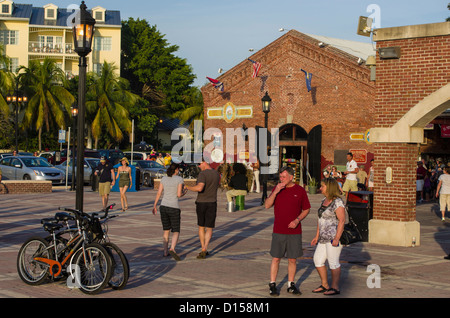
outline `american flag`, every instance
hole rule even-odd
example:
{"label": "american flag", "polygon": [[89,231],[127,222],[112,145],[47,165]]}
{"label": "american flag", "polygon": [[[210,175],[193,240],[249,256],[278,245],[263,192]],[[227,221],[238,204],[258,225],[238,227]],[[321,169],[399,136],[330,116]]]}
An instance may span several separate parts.
{"label": "american flag", "polygon": [[223,83],[217,80],[212,78],[206,77],[212,84],[213,86],[221,91],[224,91],[224,87]]}
{"label": "american flag", "polygon": [[251,62],[252,62],[253,69],[252,78],[256,78],[258,75],[259,70],[261,69],[261,65],[260,63],[250,59],[250,58],[247,59]]}

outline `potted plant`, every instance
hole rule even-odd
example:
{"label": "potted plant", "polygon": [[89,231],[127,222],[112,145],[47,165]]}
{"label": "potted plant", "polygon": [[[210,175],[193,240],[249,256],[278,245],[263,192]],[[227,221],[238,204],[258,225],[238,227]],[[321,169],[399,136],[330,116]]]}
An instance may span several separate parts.
{"label": "potted plant", "polygon": [[311,194],[315,194],[317,193],[317,189],[318,183],[314,177],[312,178],[310,178],[308,184],[308,192]]}

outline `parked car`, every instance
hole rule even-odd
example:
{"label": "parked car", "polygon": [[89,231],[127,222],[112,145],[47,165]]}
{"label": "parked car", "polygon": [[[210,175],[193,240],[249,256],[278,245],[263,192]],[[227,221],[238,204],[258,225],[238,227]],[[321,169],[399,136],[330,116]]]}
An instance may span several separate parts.
{"label": "parked car", "polygon": [[132,153],[133,155],[133,161],[138,160],[146,160],[150,158],[150,154],[148,152],[148,154],[144,152],[138,152],[134,151],[133,153],[131,151],[127,151],[123,153],[125,154],[124,155],[130,162]]}
{"label": "parked car", "polygon": [[96,151],[102,156],[106,157],[107,160],[114,165],[118,163],[120,162],[118,161],[124,157],[124,153],[120,150],[114,149],[101,149]]}
{"label": "parked car", "polygon": [[[90,184],[92,179],[92,175],[95,169],[98,165],[100,163],[100,159],[98,158],[84,158],[84,176],[83,176],[85,185],[86,184]],[[72,182],[72,160],[69,164],[67,175],[68,175],[68,182]],[[66,172],[67,165],[67,161],[66,161],[61,164],[54,167],[64,172]],[[75,178],[76,176],[76,169],[77,171],[76,162],[76,157],[75,160]]]}
{"label": "parked car", "polygon": [[142,185],[148,187],[153,187],[153,179],[159,179],[166,175],[166,168],[158,163],[154,161],[146,160],[135,160],[132,164],[138,168],[140,173],[140,180],[142,181]]}
{"label": "parked car", "polygon": [[[29,152],[18,152],[18,156],[33,156],[33,154]],[[13,156],[13,153],[4,153],[0,154],[0,159],[8,156]]]}
{"label": "parked car", "polygon": [[55,165],[55,151],[51,151],[49,152],[43,152],[39,154],[39,157],[43,157],[43,158],[47,159],[47,160],[50,164]]}
{"label": "parked car", "polygon": [[53,184],[63,184],[65,181],[65,173],[56,168],[48,162],[45,158],[30,156],[8,156],[0,160],[0,167],[2,171],[2,177],[6,180],[37,180],[44,181],[42,180],[52,181]]}

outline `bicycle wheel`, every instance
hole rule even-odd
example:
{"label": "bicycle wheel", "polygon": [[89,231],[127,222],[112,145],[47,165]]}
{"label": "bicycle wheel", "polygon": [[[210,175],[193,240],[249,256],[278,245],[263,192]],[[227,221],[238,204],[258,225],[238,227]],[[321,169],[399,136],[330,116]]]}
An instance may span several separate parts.
{"label": "bicycle wheel", "polygon": [[129,264],[127,258],[123,252],[118,246],[111,242],[107,242],[102,245],[106,248],[110,255],[112,260],[112,275],[108,285],[114,289],[119,290],[123,289],[126,285],[129,277]]}
{"label": "bicycle wheel", "polygon": [[24,282],[30,285],[39,285],[47,279],[49,275],[49,266],[35,260],[34,257],[51,258],[52,254],[50,249],[48,249],[49,244],[45,239],[38,237],[32,237],[25,242],[21,247],[18,254],[17,261],[17,268],[19,276]]}
{"label": "bicycle wheel", "polygon": [[75,272],[75,280],[76,286],[80,288],[83,293],[90,294],[97,294],[105,288],[111,278],[112,270],[112,262],[108,252],[104,247],[99,244],[94,242],[87,245],[85,247],[78,250],[74,258]]}

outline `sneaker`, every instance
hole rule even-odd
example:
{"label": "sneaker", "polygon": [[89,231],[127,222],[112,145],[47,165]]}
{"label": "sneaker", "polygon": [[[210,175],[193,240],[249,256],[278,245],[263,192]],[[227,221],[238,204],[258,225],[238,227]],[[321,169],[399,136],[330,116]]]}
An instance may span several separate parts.
{"label": "sneaker", "polygon": [[442,222],[445,222],[445,217],[442,217]]}
{"label": "sneaker", "polygon": [[279,292],[278,292],[276,287],[276,283],[269,283],[269,292],[271,296],[279,296]]}
{"label": "sneaker", "polygon": [[291,285],[287,288],[287,292],[290,293],[291,293],[295,295],[301,295],[301,292],[298,290],[293,282],[291,282]]}

